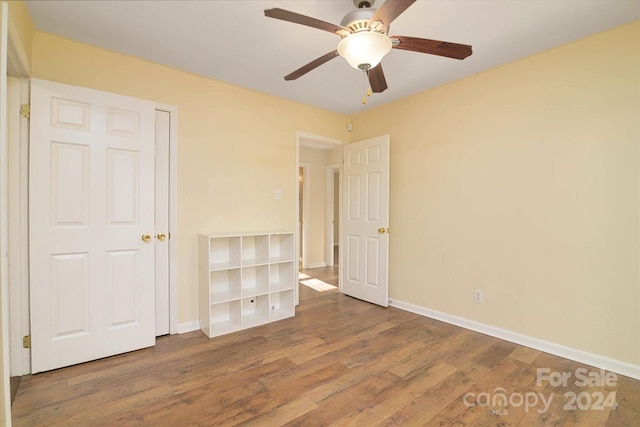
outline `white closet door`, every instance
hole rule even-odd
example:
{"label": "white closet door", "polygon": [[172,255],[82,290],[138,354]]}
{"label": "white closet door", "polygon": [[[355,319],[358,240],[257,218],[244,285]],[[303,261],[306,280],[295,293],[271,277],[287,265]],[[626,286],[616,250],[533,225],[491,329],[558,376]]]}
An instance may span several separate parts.
{"label": "white closet door", "polygon": [[[32,355],[32,373],[49,370],[155,345],[154,277],[154,103],[94,90],[33,79],[31,93],[30,153],[30,279]],[[143,242],[143,234],[152,237]]]}

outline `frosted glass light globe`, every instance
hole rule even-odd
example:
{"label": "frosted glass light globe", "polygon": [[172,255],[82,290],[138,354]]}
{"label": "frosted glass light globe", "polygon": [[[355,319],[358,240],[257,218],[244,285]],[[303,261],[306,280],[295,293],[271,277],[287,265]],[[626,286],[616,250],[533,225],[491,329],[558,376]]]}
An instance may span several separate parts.
{"label": "frosted glass light globe", "polygon": [[337,49],[339,54],[354,68],[362,70],[366,70],[371,69],[377,66],[385,55],[392,49],[392,42],[388,37],[380,33],[367,31],[353,33],[342,39],[338,44]]}

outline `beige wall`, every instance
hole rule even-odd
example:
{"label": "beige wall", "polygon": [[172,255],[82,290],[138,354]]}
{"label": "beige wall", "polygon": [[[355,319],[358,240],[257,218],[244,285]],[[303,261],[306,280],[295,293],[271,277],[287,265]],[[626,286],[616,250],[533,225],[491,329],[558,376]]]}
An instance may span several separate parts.
{"label": "beige wall", "polygon": [[309,179],[308,186],[309,190],[308,205],[308,215],[307,222],[308,230],[307,253],[307,266],[312,267],[318,267],[326,264],[325,254],[326,236],[326,180],[327,150],[318,149],[301,146],[299,152],[299,162],[309,163]]}
{"label": "beige wall", "polygon": [[[391,135],[391,225],[390,294],[392,298],[634,364],[640,364],[640,281],[639,275],[640,165],[640,22],[635,23],[576,42],[354,116],[352,141],[384,134]],[[473,289],[484,290],[484,304],[473,304]]]}
{"label": "beige wall", "polygon": [[27,7],[24,1],[8,1],[9,13],[9,31],[12,36],[15,36],[14,43],[19,43],[24,52],[26,61],[30,60],[32,53],[32,39],[34,27]]}
{"label": "beige wall", "polygon": [[[33,77],[98,89],[175,105],[179,107],[178,140],[178,319],[180,323],[198,320],[197,233],[242,231],[295,230],[296,130],[343,140],[348,140],[345,116],[273,97],[39,32],[33,35],[33,52],[32,63]],[[282,189],[282,201],[275,200],[274,188]]]}

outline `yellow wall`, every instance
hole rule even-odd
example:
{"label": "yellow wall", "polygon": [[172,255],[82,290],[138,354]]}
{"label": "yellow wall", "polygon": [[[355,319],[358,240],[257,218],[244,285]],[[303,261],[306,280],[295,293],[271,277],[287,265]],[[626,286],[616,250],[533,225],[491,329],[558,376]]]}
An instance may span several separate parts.
{"label": "yellow wall", "polygon": [[16,38],[15,42],[20,44],[24,51],[27,62],[31,58],[32,50],[32,37],[34,29],[30,14],[24,1],[14,1],[8,1],[9,13],[9,30],[11,34],[15,34]]}
{"label": "yellow wall", "polygon": [[[636,22],[354,116],[352,141],[384,134],[391,135],[391,225],[390,294],[391,298],[634,364],[640,364],[640,281],[639,275],[640,165],[640,22]],[[484,290],[484,304],[473,304],[473,289]]]}
{"label": "yellow wall", "polygon": [[305,219],[308,229],[308,238],[306,243],[307,253],[306,261],[309,268],[319,267],[326,264],[325,254],[326,226],[326,175],[327,157],[328,151],[320,149],[301,146],[299,152],[299,161],[308,164],[308,187],[309,191],[308,204],[308,218]]}
{"label": "yellow wall", "polygon": [[[123,94],[178,106],[178,250],[178,319],[180,323],[198,320],[198,274],[197,233],[285,230],[295,230],[296,130],[343,140],[349,139],[346,129],[347,117],[219,82],[36,31],[33,38],[32,72],[33,77]],[[275,188],[282,189],[282,200],[276,201],[274,195]]]}

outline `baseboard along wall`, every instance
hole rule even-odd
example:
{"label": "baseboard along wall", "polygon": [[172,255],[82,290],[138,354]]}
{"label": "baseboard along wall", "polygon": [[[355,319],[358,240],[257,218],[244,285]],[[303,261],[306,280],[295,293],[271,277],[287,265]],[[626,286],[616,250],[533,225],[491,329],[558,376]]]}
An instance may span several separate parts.
{"label": "baseboard along wall", "polygon": [[603,356],[568,347],[558,344],[520,334],[515,332],[433,310],[398,300],[390,300],[389,305],[393,307],[437,320],[487,335],[491,336],[575,361],[640,380],[640,366]]}

